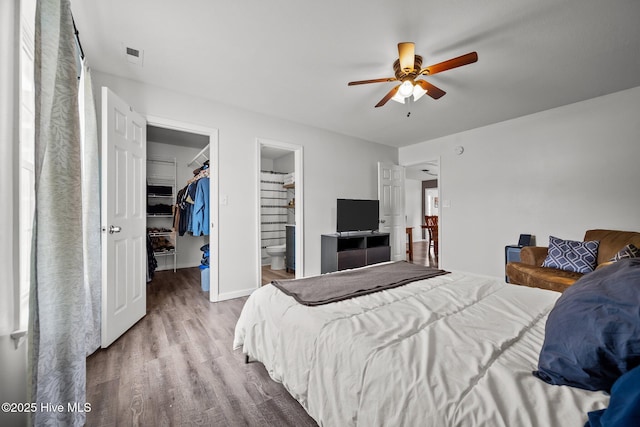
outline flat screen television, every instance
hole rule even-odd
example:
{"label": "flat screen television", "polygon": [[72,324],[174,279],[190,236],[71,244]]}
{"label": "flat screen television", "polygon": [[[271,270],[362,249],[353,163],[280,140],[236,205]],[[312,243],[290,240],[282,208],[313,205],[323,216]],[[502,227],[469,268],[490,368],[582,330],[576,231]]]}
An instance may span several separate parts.
{"label": "flat screen television", "polygon": [[337,232],[362,231],[374,231],[379,229],[379,200],[337,199]]}

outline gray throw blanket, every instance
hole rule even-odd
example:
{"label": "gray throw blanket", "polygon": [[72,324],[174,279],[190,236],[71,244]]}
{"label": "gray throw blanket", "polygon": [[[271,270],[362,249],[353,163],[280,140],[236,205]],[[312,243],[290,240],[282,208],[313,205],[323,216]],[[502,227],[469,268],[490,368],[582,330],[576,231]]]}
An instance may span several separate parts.
{"label": "gray throw blanket", "polygon": [[409,263],[405,261],[399,261],[393,263],[374,266],[360,269],[350,270],[293,280],[272,281],[273,285],[303,305],[313,306],[331,303],[404,285],[419,280],[430,278],[449,273],[446,271]]}

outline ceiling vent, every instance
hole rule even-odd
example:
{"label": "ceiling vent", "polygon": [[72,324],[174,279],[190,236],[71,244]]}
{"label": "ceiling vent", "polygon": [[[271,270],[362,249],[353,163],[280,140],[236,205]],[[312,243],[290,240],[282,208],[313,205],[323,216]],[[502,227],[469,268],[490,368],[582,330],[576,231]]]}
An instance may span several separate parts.
{"label": "ceiling vent", "polygon": [[144,50],[138,49],[123,45],[126,59],[130,63],[142,67],[144,55]]}

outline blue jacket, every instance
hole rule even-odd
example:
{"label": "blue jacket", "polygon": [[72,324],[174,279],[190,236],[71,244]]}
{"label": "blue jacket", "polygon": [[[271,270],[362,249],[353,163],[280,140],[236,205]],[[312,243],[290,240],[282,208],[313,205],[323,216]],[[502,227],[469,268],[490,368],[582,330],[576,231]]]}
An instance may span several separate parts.
{"label": "blue jacket", "polygon": [[194,236],[209,235],[209,198],[210,178],[202,178],[197,181],[197,185],[195,193],[194,203],[191,214],[191,230]]}

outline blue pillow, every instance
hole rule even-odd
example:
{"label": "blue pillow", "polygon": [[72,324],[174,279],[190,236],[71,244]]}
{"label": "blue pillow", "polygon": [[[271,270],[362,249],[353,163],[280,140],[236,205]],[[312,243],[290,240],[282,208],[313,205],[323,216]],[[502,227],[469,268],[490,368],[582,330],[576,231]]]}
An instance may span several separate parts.
{"label": "blue pillow", "polygon": [[610,261],[616,262],[620,260],[619,259],[640,257],[640,249],[636,247],[636,246],[632,244],[628,244],[612,257]]}
{"label": "blue pillow", "polygon": [[547,383],[557,385],[567,385],[589,390],[610,390],[614,382],[622,375],[640,364],[640,258],[631,258],[622,260],[583,276],[563,293],[550,313],[546,325],[544,343],[539,357],[538,368],[533,374]]}
{"label": "blue pillow", "polygon": [[614,427],[640,426],[640,365],[620,377],[614,384],[611,390],[611,396],[608,408],[600,410],[594,411],[588,413],[588,421],[585,427],[601,427],[605,426]]}
{"label": "blue pillow", "polygon": [[563,240],[550,235],[549,242],[548,254],[544,261],[542,266],[580,273],[587,273],[593,271],[597,264],[597,258],[599,245],[599,241],[587,241],[583,242],[579,241]]}

